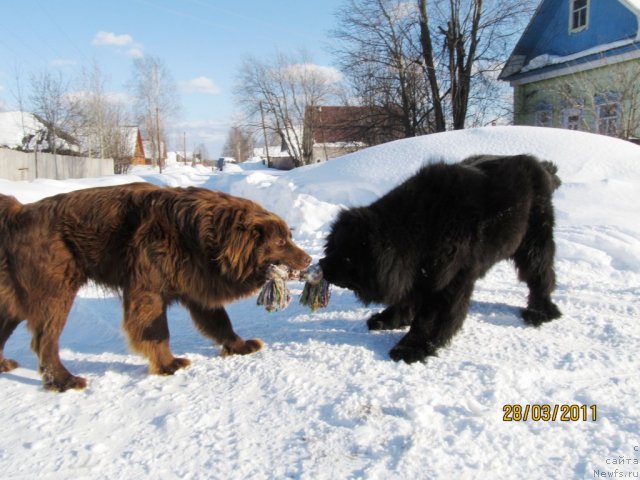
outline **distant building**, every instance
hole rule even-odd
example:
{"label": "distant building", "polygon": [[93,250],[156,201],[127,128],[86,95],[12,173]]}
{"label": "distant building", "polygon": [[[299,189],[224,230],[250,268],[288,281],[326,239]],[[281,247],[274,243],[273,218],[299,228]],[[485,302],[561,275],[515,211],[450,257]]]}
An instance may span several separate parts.
{"label": "distant building", "polygon": [[525,31],[510,56],[499,78],[509,82],[514,88],[514,123],[518,125],[531,125],[589,131],[624,138],[640,137],[640,25],[640,0],[542,0]]}
{"label": "distant building", "polygon": [[[155,143],[150,140],[142,141],[143,149],[145,157],[145,164],[150,165],[157,164],[158,159],[157,157]],[[162,159],[166,161],[167,157],[167,153],[164,142],[160,142],[160,151]]]}
{"label": "distant building", "polygon": [[[280,132],[281,144],[268,146],[268,160],[275,169],[290,169],[295,167],[294,156],[302,159],[304,164],[311,164],[329,160],[374,145],[400,138],[397,128],[391,127],[388,112],[374,107],[350,106],[307,106],[303,124]],[[254,156],[259,156],[267,164],[267,149],[257,147],[254,151]]]}
{"label": "distant building", "polygon": [[79,135],[82,151],[84,155],[96,158],[113,158],[117,166],[134,165],[142,165],[146,164],[145,153],[140,130],[137,126],[108,126],[101,130],[93,128],[87,129],[82,129]]}
{"label": "distant building", "polygon": [[258,147],[253,149],[253,157],[259,157],[265,165],[270,164],[267,166],[282,170],[289,170],[294,168],[294,162],[287,146],[284,143],[280,145],[273,145],[266,147]]}
{"label": "distant building", "polygon": [[140,130],[137,126],[128,126],[126,127],[122,127],[123,135],[126,140],[126,151],[127,155],[130,155],[132,165],[145,165],[147,162],[144,147]]}
{"label": "distant building", "polygon": [[359,106],[318,106],[316,107],[307,107],[305,114],[305,121],[303,139],[304,150],[310,153],[309,163],[316,163],[340,156],[371,146],[402,138],[401,132],[390,123],[394,121],[389,114],[389,111],[379,107]]}
{"label": "distant building", "polygon": [[366,114],[369,110],[364,107],[336,106],[319,106],[317,107],[308,107],[305,113],[305,127],[303,137],[303,143],[311,154],[308,163],[318,163],[353,152],[368,146],[366,140],[366,130],[365,126],[367,121]]}

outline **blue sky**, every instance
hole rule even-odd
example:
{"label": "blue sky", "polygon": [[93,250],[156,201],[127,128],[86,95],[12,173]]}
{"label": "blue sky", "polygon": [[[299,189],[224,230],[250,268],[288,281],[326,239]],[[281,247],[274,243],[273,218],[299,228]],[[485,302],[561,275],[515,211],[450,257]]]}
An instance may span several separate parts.
{"label": "blue sky", "polygon": [[[272,58],[277,52],[292,53],[300,49],[307,50],[316,64],[330,66],[333,59],[328,52],[329,32],[336,24],[335,12],[346,0],[301,1],[283,0],[175,0],[0,0],[0,109],[14,109],[15,71],[21,71],[22,83],[26,85],[32,73],[61,70],[65,76],[77,77],[83,65],[87,66],[95,60],[109,79],[109,89],[116,92],[124,91],[124,84],[131,78],[132,58],[137,55],[153,55],[162,59],[180,89],[180,98],[183,109],[179,129],[186,130],[188,149],[200,143],[206,144],[212,156],[218,156],[236,110],[232,95],[233,83],[242,59],[250,55],[260,58]],[[170,145],[176,142],[176,138],[169,138]]]}

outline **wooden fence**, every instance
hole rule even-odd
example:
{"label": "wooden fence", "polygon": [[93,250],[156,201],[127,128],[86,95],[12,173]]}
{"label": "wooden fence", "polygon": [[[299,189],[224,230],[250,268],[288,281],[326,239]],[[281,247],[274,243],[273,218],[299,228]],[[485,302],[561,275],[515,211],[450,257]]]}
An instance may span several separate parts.
{"label": "wooden fence", "polygon": [[114,163],[112,159],[91,158],[48,154],[50,153],[32,152],[25,153],[13,150],[0,148],[0,178],[16,181],[23,180],[32,180],[38,178],[44,178],[60,180],[75,178],[95,177],[114,174]]}

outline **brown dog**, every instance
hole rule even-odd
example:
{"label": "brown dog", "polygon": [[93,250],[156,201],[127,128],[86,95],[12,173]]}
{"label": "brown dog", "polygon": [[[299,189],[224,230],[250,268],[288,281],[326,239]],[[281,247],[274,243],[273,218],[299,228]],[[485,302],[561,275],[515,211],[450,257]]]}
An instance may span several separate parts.
{"label": "brown dog", "polygon": [[22,205],[12,197],[0,195],[0,373],[17,368],[17,362],[3,357],[4,345],[18,324],[25,318],[33,335],[31,346],[37,355],[45,389],[61,391],[85,388],[86,380],[71,374],[60,361],[58,341],[76,294],[81,286],[89,280],[121,292],[124,305],[124,325],[131,347],[148,358],[152,374],[170,374],[190,364],[188,359],[174,357],[170,350],[166,308],[177,300],[187,308],[201,333],[221,344],[223,354],[249,354],[262,348],[261,340],[244,340],[235,334],[223,304],[254,293],[264,283],[266,268],[271,264],[283,264],[298,270],[310,264],[310,257],[292,242],[290,230],[282,219],[251,201],[200,188],[166,188],[140,183],[111,187],[93,188],[47,198],[35,203]]}

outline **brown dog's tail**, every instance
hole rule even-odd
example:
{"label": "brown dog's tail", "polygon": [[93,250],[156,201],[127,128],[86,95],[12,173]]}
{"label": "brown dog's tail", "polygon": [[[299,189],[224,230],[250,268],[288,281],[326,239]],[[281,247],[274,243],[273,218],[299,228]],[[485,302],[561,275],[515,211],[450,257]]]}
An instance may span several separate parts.
{"label": "brown dog's tail", "polygon": [[20,212],[22,205],[15,197],[7,195],[0,194],[0,223],[5,223],[9,219],[13,218],[16,214]]}
{"label": "brown dog's tail", "polygon": [[540,164],[549,175],[551,179],[554,190],[560,187],[562,183],[560,178],[557,175],[558,168],[553,162],[544,160],[546,161],[540,161]]}

